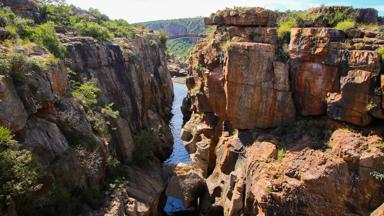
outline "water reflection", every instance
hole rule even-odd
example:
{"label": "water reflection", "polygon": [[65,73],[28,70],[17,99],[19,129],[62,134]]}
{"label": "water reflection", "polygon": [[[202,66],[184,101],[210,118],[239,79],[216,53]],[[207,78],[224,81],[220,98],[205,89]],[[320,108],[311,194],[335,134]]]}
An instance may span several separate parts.
{"label": "water reflection", "polygon": [[[177,83],[173,83],[174,85],[174,93],[175,97],[174,98],[172,111],[173,115],[170,125],[172,132],[174,141],[173,152],[170,157],[166,162],[168,164],[175,164],[180,163],[191,164],[191,161],[189,155],[184,146],[181,139],[180,135],[182,127],[183,121],[183,115],[181,111],[182,102],[184,98],[187,94],[187,89],[185,85]],[[168,195],[167,199],[166,204],[164,208],[164,212],[168,215],[174,215],[174,213],[184,211],[190,210],[183,207],[183,201],[177,198]]]}
{"label": "water reflection", "polygon": [[169,159],[165,163],[171,164],[184,163],[189,164],[191,163],[189,155],[184,146],[181,139],[180,135],[182,127],[183,121],[183,115],[181,111],[182,102],[184,98],[187,94],[187,89],[185,85],[177,83],[173,83],[174,85],[174,93],[175,97],[174,98],[172,111],[173,115],[170,125],[172,132],[174,141],[173,152]]}

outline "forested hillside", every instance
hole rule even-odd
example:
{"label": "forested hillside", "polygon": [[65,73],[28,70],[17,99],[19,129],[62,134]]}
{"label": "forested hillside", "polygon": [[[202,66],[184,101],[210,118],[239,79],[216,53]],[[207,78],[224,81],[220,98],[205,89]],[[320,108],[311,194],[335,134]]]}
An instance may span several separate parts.
{"label": "forested hillside", "polygon": [[[191,33],[202,33],[207,30],[207,26],[205,25],[202,17],[197,17],[193,18],[187,18],[167,20],[162,20],[152,21],[141,23],[136,23],[150,29],[155,30],[162,30],[168,33],[169,36]],[[186,58],[196,43],[196,40],[192,39],[177,39],[168,41],[167,47],[169,52],[182,59]]]}

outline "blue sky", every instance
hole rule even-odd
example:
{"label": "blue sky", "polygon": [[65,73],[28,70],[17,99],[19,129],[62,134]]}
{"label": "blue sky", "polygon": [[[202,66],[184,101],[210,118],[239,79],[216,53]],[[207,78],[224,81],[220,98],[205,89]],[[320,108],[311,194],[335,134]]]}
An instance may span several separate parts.
{"label": "blue sky", "polygon": [[240,6],[259,6],[268,8],[281,10],[292,9],[305,9],[311,7],[322,5],[345,5],[357,7],[370,7],[375,8],[380,11],[380,15],[384,16],[384,0],[353,0],[349,1],[341,0],[336,0],[332,1],[326,0],[257,0],[66,0],[68,4],[73,4],[82,8],[87,9],[91,7],[98,9],[112,18],[121,18],[126,20],[131,23],[154,20],[177,18],[203,16],[207,16],[211,13],[227,7]]}

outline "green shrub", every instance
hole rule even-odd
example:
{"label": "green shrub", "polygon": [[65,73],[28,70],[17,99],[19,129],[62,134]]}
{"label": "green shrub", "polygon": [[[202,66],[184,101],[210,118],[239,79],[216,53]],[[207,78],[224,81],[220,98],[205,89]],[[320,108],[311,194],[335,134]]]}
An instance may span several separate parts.
{"label": "green shrub", "polygon": [[72,92],[72,96],[78,100],[87,108],[86,113],[87,118],[91,124],[93,129],[100,135],[103,137],[105,142],[109,142],[110,136],[109,128],[111,125],[110,118],[114,119],[118,117],[120,113],[113,109],[113,103],[103,106],[102,106],[100,101],[98,101],[98,95],[101,91],[101,89],[97,87],[97,79],[92,79],[83,83],[75,85],[75,89]]}
{"label": "green shrub", "polygon": [[381,58],[384,63],[384,47],[381,47],[377,49],[377,51],[381,57]]}
{"label": "green shrub", "polygon": [[278,29],[277,28],[278,37],[282,39],[285,38],[289,37],[292,28],[293,28],[298,26],[295,18],[293,18],[291,17],[280,23]]}
{"label": "green shrub", "polygon": [[75,29],[83,36],[89,36],[101,41],[110,41],[112,40],[114,36],[113,35],[107,28],[100,25],[94,22],[88,22],[83,20],[79,23],[75,25]]}
{"label": "green shrub", "polygon": [[160,38],[160,42],[163,43],[161,44],[165,46],[167,44],[168,36],[166,32],[164,31],[160,31],[159,34]]}
{"label": "green shrub", "polygon": [[135,137],[135,148],[133,154],[133,162],[137,164],[146,164],[148,161],[153,159],[154,155],[153,151],[154,151],[155,147],[160,145],[159,141],[153,133],[152,131],[143,129]]}
{"label": "green shrub", "polygon": [[104,116],[115,119],[119,116],[119,111],[116,111],[113,109],[114,103],[112,103],[107,105],[101,109],[101,112]]}
{"label": "green shrub", "polygon": [[149,39],[149,45],[153,48],[157,48],[158,46],[158,44],[156,40],[151,39],[150,41]]}
{"label": "green shrub", "polygon": [[99,135],[103,137],[105,142],[109,142],[108,141],[110,138],[109,127],[110,123],[105,117],[102,113],[101,113],[97,111],[91,110],[87,112],[87,118],[90,122],[93,128]]}
{"label": "green shrub", "polygon": [[65,56],[66,49],[65,48],[60,41],[55,31],[55,25],[53,22],[49,22],[36,27],[33,31],[32,36],[32,40],[38,44],[48,49],[55,57],[60,58],[64,58]]}
{"label": "green shrub", "polygon": [[0,27],[5,27],[9,25],[13,24],[13,22],[16,17],[16,15],[12,12],[10,8],[3,8],[1,9],[0,10]]}
{"label": "green shrub", "polygon": [[13,139],[12,132],[8,129],[4,127],[0,127],[0,195],[0,202],[8,202],[21,196],[27,193],[32,191],[37,181],[37,172],[32,160],[32,154],[30,151],[21,149],[19,143]]}
{"label": "green shrub", "polygon": [[75,89],[73,90],[72,95],[74,97],[80,101],[85,105],[89,107],[91,107],[97,104],[97,97],[98,95],[101,91],[102,90],[97,87],[97,81],[96,79],[92,79],[80,85]]}
{"label": "green shrub", "polygon": [[28,37],[31,31],[31,26],[34,22],[33,20],[29,19],[25,19],[17,16],[8,8],[2,8],[4,9],[0,9],[0,27],[5,27],[10,34],[15,37],[21,36],[22,37]]}
{"label": "green shrub", "polygon": [[7,128],[3,127],[0,127],[0,144],[7,143],[13,140],[13,135],[11,131]]}
{"label": "green shrub", "polygon": [[324,7],[317,13],[306,13],[306,18],[311,18],[311,20],[318,20],[316,19],[326,20],[330,26],[334,27],[339,23],[346,20],[356,20],[357,15],[358,15],[354,9],[350,7],[345,7],[340,9],[336,11],[330,10],[325,6],[321,6]]}
{"label": "green shrub", "polygon": [[33,30],[31,26],[34,24],[34,21],[30,19],[25,19],[20,17],[16,17],[13,24],[17,30],[18,35],[22,38],[26,38],[31,36]]}
{"label": "green shrub", "polygon": [[101,13],[98,9],[92,8],[91,8],[87,11],[94,16],[99,24],[103,22],[103,21],[107,21],[109,20],[108,16],[105,16],[107,15]]}
{"label": "green shrub", "polygon": [[57,24],[64,26],[71,26],[75,24],[72,21],[73,16],[71,15],[73,14],[72,7],[67,5],[55,5],[49,4],[51,5],[46,5],[43,7],[43,11],[42,13],[44,14],[47,21],[51,21]]}
{"label": "green shrub", "polygon": [[338,23],[337,24],[335,28],[339,30],[343,30],[343,31],[353,28],[357,27],[356,26],[356,22],[354,20],[348,19],[349,20],[345,20]]}
{"label": "green shrub", "polygon": [[7,73],[11,75],[13,79],[17,82],[22,82],[26,80],[26,76],[28,73],[35,72],[39,72],[39,73],[43,72],[47,70],[47,67],[46,62],[42,59],[35,57],[29,57],[24,54],[20,53],[13,53],[15,54],[10,54],[7,56],[3,57],[0,64],[1,64],[1,68],[0,69],[3,73]]}
{"label": "green shrub", "polygon": [[114,181],[117,179],[121,179],[125,178],[128,174],[128,166],[122,163],[118,160],[110,157],[111,158],[108,158],[106,165],[107,163],[108,178],[110,178],[110,180]]}
{"label": "green shrub", "polygon": [[38,215],[48,216],[51,215],[65,216],[66,215],[82,215],[83,211],[82,201],[79,196],[72,194],[64,189],[57,186],[54,187],[39,204],[40,209],[38,209]]}
{"label": "green shrub", "polygon": [[279,161],[283,161],[281,160],[285,157],[286,151],[286,150],[283,144],[281,143],[279,143],[278,147],[278,151],[277,160]]}
{"label": "green shrub", "polygon": [[131,39],[135,36],[135,32],[133,26],[130,25],[127,21],[120,19],[116,20],[110,20],[102,22],[102,26],[103,26],[109,29],[114,35],[116,37]]}

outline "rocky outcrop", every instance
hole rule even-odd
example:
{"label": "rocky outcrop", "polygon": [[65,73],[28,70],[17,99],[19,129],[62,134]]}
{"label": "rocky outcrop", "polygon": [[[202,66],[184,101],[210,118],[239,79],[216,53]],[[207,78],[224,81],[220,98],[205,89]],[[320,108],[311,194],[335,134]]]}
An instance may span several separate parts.
{"label": "rocky outcrop", "polygon": [[90,215],[97,216],[122,216],[127,215],[142,216],[151,215],[149,216],[162,215],[161,205],[162,194],[166,186],[165,181],[160,170],[162,169],[156,164],[150,164],[142,168],[134,167],[130,167],[127,171],[126,185],[111,189],[107,191],[107,198],[99,210],[90,212]]}
{"label": "rocky outcrop", "polygon": [[[166,121],[170,114],[173,97],[173,89],[170,75],[166,66],[166,57],[164,52],[156,46],[155,48],[146,43],[150,40],[154,40],[161,44],[154,34],[150,34],[143,38],[139,38],[134,41],[130,41],[122,39],[118,39],[113,43],[100,43],[91,38],[77,37],[73,38],[69,37],[63,37],[64,44],[67,48],[67,55],[71,61],[71,69],[76,72],[78,79],[85,81],[87,80],[96,79],[97,83],[101,90],[100,98],[108,104],[112,103],[116,106],[120,113],[122,118],[118,118],[115,123],[116,131],[113,135],[112,139],[116,144],[116,154],[121,154],[120,157],[123,161],[130,161],[132,158],[132,153],[134,144],[132,136],[145,127],[162,128],[169,130]],[[158,146],[156,151],[160,157],[164,160],[168,157],[172,150],[169,134],[164,134],[162,146]],[[142,59],[148,59],[144,63]]]}
{"label": "rocky outcrop", "polygon": [[340,75],[340,71],[337,65],[338,65],[337,48],[333,46],[335,42],[343,40],[344,36],[343,32],[338,30],[332,29],[305,28],[303,29],[293,29],[291,33],[291,39],[289,47],[289,56],[292,61],[291,64],[291,73],[293,90],[296,103],[296,105],[301,115],[321,115],[326,113],[326,93],[331,92],[338,91],[339,86],[338,85]]}
{"label": "rocky outcrop", "polygon": [[333,94],[328,97],[328,116],[334,119],[338,120],[342,120],[356,124],[364,126],[369,124],[372,120],[372,116],[369,115],[370,106],[372,96],[370,90],[373,88],[374,84],[373,76],[371,72],[359,70],[353,70],[348,72],[348,75],[342,78],[341,83],[341,94]]}
{"label": "rocky outcrop", "polygon": [[10,7],[14,13],[21,17],[35,19],[39,19],[40,17],[39,12],[39,8],[36,2],[37,1],[29,0],[1,0],[0,2],[5,6]]}
{"label": "rocky outcrop", "polygon": [[179,174],[171,177],[169,181],[168,186],[165,192],[166,196],[171,196],[179,199],[183,201],[183,207],[186,209],[196,207],[197,205],[196,201],[202,196],[205,189],[206,188],[204,179],[196,173],[192,172],[185,173]]}
{"label": "rocky outcrop", "polygon": [[[28,116],[25,110],[22,102],[18,96],[16,91],[12,79],[8,75],[2,74],[0,77],[0,98],[3,105],[0,108],[1,112],[0,119],[1,124],[6,126],[15,130],[20,130],[25,126],[26,122]],[[10,106],[13,109],[9,109]]]}
{"label": "rocky outcrop", "polygon": [[295,111],[289,85],[288,68],[284,63],[275,61],[276,58],[274,46],[267,44],[243,42],[244,43],[232,43],[229,45],[227,58],[224,71],[225,81],[225,90],[227,101],[226,109],[228,119],[235,128],[243,129],[260,128],[270,128],[292,121],[295,117]]}
{"label": "rocky outcrop", "polygon": [[[288,66],[284,63],[279,61],[278,52],[276,48],[277,38],[276,28],[252,27],[224,26],[218,28],[215,35],[212,40],[201,43],[194,54],[197,57],[191,59],[193,79],[190,79],[187,84],[193,94],[190,95],[192,101],[193,110],[200,112],[213,112],[224,121],[229,121],[233,127],[241,129],[250,129],[255,127],[264,128],[271,128],[292,121],[295,117],[295,111],[289,81],[289,75]],[[263,15],[264,11],[259,13]]]}
{"label": "rocky outcrop", "polygon": [[[372,8],[354,8],[346,6],[320,6],[322,7],[313,8],[309,9],[308,12],[313,15],[332,14],[343,13],[351,15],[354,15],[359,23],[374,24],[378,23],[378,12],[376,9]],[[326,23],[329,23],[328,19]]]}
{"label": "rocky outcrop", "polygon": [[[170,117],[173,98],[173,85],[167,66],[165,48],[157,34],[147,33],[130,40],[118,38],[110,42],[102,42],[90,37],[79,37],[70,32],[64,32],[58,37],[66,48],[66,59],[57,59],[45,49],[33,43],[27,47],[17,44],[2,46],[2,64],[11,63],[10,71],[2,70],[0,77],[0,124],[11,129],[15,134],[15,138],[25,148],[31,151],[35,162],[41,176],[36,195],[40,199],[34,199],[31,207],[41,208],[46,203],[38,203],[44,198],[51,199],[56,190],[71,196],[82,196],[91,190],[103,190],[111,170],[110,161],[118,160],[127,164],[134,160],[134,154],[148,154],[153,158],[150,167],[145,168],[131,165],[128,170],[124,170],[124,185],[120,191],[111,190],[105,198],[107,202],[114,193],[125,192],[123,202],[126,215],[156,215],[161,212],[158,208],[165,185],[162,172],[161,164],[172,152],[172,137],[168,123]],[[19,6],[19,1],[11,1],[9,7],[18,14],[27,11],[28,5]],[[138,145],[148,145],[149,140],[154,145],[149,147],[151,152],[141,152],[136,149],[146,148]],[[80,96],[73,93],[80,89]],[[94,100],[90,103],[85,102],[89,99]],[[85,89],[81,89],[82,84]]]}
{"label": "rocky outcrop", "polygon": [[204,20],[207,25],[215,25],[238,26],[268,26],[274,24],[278,16],[276,12],[262,8],[242,8],[238,10],[231,10],[229,9],[225,10],[216,12],[218,13],[214,13],[209,17]]}
{"label": "rocky outcrop", "polygon": [[[367,215],[383,203],[383,183],[371,174],[375,172],[382,172],[384,164],[384,152],[382,146],[382,126],[370,123],[382,119],[382,96],[379,84],[382,63],[376,49],[383,46],[379,34],[358,29],[343,31],[330,27],[329,19],[337,12],[347,11],[351,8],[323,7],[318,9],[311,9],[308,13],[319,17],[311,22],[299,23],[306,28],[293,28],[287,45],[281,43],[286,39],[277,37],[276,17],[285,15],[271,13],[259,8],[224,10],[212,15],[206,19],[206,24],[217,25],[215,32],[196,46],[189,60],[190,69],[187,85],[189,92],[183,107],[185,113],[192,113],[182,132],[182,139],[191,156],[193,169],[206,179],[207,192],[200,200],[201,215]],[[372,9],[350,9],[353,16],[360,23],[377,23],[377,14]]]}

